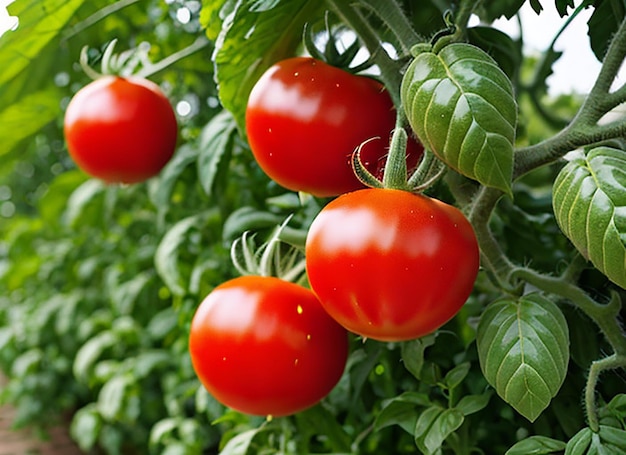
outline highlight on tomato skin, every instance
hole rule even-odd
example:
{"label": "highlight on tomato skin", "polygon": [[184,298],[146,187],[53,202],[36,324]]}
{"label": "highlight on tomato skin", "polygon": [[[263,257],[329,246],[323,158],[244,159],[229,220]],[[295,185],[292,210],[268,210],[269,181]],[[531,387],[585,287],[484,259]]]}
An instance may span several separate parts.
{"label": "highlight on tomato skin", "polygon": [[[288,190],[310,193],[318,197],[334,196],[365,187],[355,175],[351,165],[351,157],[355,149],[364,142],[369,141],[362,151],[361,158],[371,172],[380,174],[381,163],[388,152],[390,135],[396,124],[396,113],[391,97],[380,82],[365,76],[355,75],[310,57],[294,57],[277,62],[265,72],[252,88],[246,108],[246,134],[253,154],[261,169],[272,179]],[[408,145],[409,167],[414,167],[423,153],[423,146],[414,140]]]}
{"label": "highlight on tomato skin", "polygon": [[405,191],[389,189],[365,189],[345,194],[328,203],[313,221],[306,242],[306,268],[311,287],[329,314],[348,330],[364,337],[382,341],[400,341],[418,338],[433,332],[451,319],[461,308],[471,293],[479,269],[479,249],[472,225],[458,209],[435,199]]}
{"label": "highlight on tomato skin", "polygon": [[70,156],[83,171],[108,183],[124,183],[129,184],[142,182],[158,174],[169,161],[175,152],[178,132],[177,120],[170,102],[157,85],[148,80],[136,77],[103,76],[80,89],[73,97],[67,107],[64,120],[64,132]]}
{"label": "highlight on tomato skin", "polygon": [[317,404],[334,388],[343,373],[348,355],[348,332],[328,316],[313,293],[304,287],[272,277],[242,276],[217,286],[200,304],[192,321],[189,340],[189,349],[194,369],[202,384],[218,401],[231,408],[247,414],[278,417],[295,413]]}

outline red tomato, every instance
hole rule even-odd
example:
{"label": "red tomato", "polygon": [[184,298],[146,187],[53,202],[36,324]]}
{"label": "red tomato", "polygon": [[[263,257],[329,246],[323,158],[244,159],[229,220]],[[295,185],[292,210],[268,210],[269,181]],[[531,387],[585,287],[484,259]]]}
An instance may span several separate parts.
{"label": "red tomato", "polygon": [[136,183],[157,175],[174,154],[177,137],[177,121],[173,110],[168,100],[157,85],[145,79],[105,76],[92,82],[77,92],[69,103],[65,114],[64,131],[70,155],[79,167],[92,176],[111,183]]}
{"label": "red tomato", "polygon": [[[354,75],[315,59],[306,57],[297,57],[281,61],[267,70],[253,88],[248,101],[246,113],[246,130],[251,149],[259,165],[268,176],[284,187],[291,190],[307,192],[319,197],[333,196],[364,187],[355,176],[351,166],[351,156],[356,147],[371,138],[379,138],[363,147],[361,157],[369,171],[377,174],[377,168],[388,152],[390,134],[395,126],[396,116],[392,100],[382,84],[368,77]],[[412,168],[424,151],[414,140],[408,150]]]}
{"label": "red tomato", "polygon": [[248,414],[280,416],[294,413],[316,404],[331,391],[342,375],[348,354],[348,333],[327,314],[311,291],[298,285],[270,277],[244,276],[229,281],[215,288],[200,305],[192,321],[189,343],[189,347],[194,368],[201,382],[216,399],[229,407]]}
{"label": "red tomato", "polygon": [[306,267],[311,286],[330,315],[347,329],[364,337],[385,341],[397,341],[418,338],[434,331],[453,317],[463,305],[472,290],[479,266],[479,250],[472,226],[458,209],[435,199],[398,190],[386,189],[365,189],[343,195],[332,201],[321,211],[311,225],[306,244]]}

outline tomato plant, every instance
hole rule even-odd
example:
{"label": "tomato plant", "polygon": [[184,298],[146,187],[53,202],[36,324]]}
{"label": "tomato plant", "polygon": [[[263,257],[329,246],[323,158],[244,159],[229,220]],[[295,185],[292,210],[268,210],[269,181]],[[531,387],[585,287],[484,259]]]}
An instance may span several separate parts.
{"label": "tomato plant", "polygon": [[[626,453],[626,84],[619,76],[626,56],[626,13],[620,2],[570,0],[14,0],[5,2],[18,27],[0,35],[0,369],[8,382],[0,388],[0,401],[15,407],[15,426],[52,424],[54,414],[71,417],[71,433],[85,453],[260,454],[556,454]],[[259,338],[234,351],[237,340],[220,345],[252,366],[231,372],[233,398],[253,404],[272,386],[276,405],[293,405],[308,387],[307,409],[272,419],[230,410],[198,378],[189,351],[191,322],[200,302],[245,267],[248,275],[278,276],[303,283],[307,260],[315,292],[297,288],[341,334],[306,377],[297,377],[294,358],[286,343],[263,355]],[[96,179],[76,168],[71,141],[64,138],[62,113],[80,87],[91,86],[96,63],[124,78],[104,78],[94,86],[154,80],[176,107],[177,132],[161,123],[158,109],[109,108],[102,100],[91,106],[95,128],[79,137],[94,146],[79,150],[105,168],[105,159],[118,159],[118,166]],[[285,73],[265,99],[268,115],[246,123],[246,108],[257,83],[276,61],[336,61]],[[463,297],[453,272],[469,263],[469,243],[455,244],[467,223],[446,221],[455,206],[468,219],[480,249],[480,268],[468,299],[452,318]],[[249,333],[299,311],[275,297],[255,306],[259,311]],[[366,340],[352,336],[325,312],[322,295],[348,318],[379,331]],[[592,66],[580,62],[593,53],[602,68],[575,93],[567,88],[581,72],[563,71],[572,52],[590,76]],[[537,14],[558,29],[547,47],[525,56]],[[148,156],[172,159],[145,185],[108,185],[103,182],[136,181],[151,162]],[[260,128],[264,153],[282,174],[268,175],[255,159],[254,132]],[[405,173],[404,131],[427,147],[411,156]],[[351,161],[364,185],[405,190],[362,190],[347,162],[355,147],[368,139]],[[285,341],[298,331],[285,322],[267,341]],[[346,338],[352,340],[346,360],[330,382],[328,363],[345,359]],[[329,188],[337,169],[350,177],[344,188]],[[262,126],[275,115],[284,143]],[[323,187],[299,185],[296,179],[322,176]],[[328,199],[298,195],[293,190],[325,196],[353,189],[329,203]],[[129,114],[122,135],[113,130],[117,114]],[[568,43],[570,33],[586,21],[582,41]],[[337,127],[329,120],[358,101]],[[239,322],[247,314],[232,298]],[[437,254],[410,255],[424,246]],[[362,132],[352,143],[343,142],[354,131]],[[280,363],[282,353],[291,353],[291,363]],[[174,136],[182,147],[172,156]],[[132,162],[130,176],[118,172]],[[113,56],[112,42],[125,50]],[[273,248],[253,249],[253,245],[277,245]]]}
{"label": "tomato plant", "polygon": [[348,345],[347,332],[325,313],[314,294],[301,286],[272,277],[246,276],[228,281],[215,288],[199,306],[192,322],[189,343],[189,347],[194,368],[203,384],[216,399],[235,409],[249,414],[279,416],[295,413],[313,405],[325,397],[336,384],[341,376],[347,359]]}
{"label": "tomato plant", "polygon": [[[350,163],[350,158],[355,148],[365,141],[375,139],[363,147],[362,158],[367,168],[378,173],[387,153],[389,136],[394,127],[396,116],[393,102],[381,83],[369,77],[354,75],[310,57],[296,57],[280,61],[268,69],[255,84],[250,94],[246,110],[246,130],[251,149],[258,163],[268,176],[284,187],[296,191],[302,191],[321,197],[337,195],[364,187],[355,176]],[[413,167],[421,155],[421,146],[414,142],[408,152],[409,167]]]}
{"label": "tomato plant", "polygon": [[177,121],[173,110],[168,100],[157,85],[145,79],[134,77],[103,76],[84,87],[76,93],[70,102],[65,113],[64,130],[69,153],[79,167],[90,175],[111,183],[137,183],[157,175],[174,154],[177,138]]}
{"label": "tomato plant", "polygon": [[365,189],[343,195],[329,203],[312,222],[306,244],[306,260],[307,272],[312,288],[330,315],[346,328],[366,338],[391,341],[414,339],[431,333],[453,317],[465,302],[472,290],[479,266],[479,251],[472,227],[460,211],[454,207],[437,200],[403,191],[387,189]]}

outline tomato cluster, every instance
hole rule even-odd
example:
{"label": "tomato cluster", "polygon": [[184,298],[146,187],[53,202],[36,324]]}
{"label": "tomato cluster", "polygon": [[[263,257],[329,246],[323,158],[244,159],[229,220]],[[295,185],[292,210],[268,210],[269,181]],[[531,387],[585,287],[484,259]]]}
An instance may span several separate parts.
{"label": "tomato cluster", "polygon": [[[312,58],[298,57],[279,62],[266,72],[252,90],[246,111],[246,129],[252,152],[261,168],[274,180],[288,189],[324,196],[340,195],[321,210],[310,227],[305,246],[306,270],[311,290],[273,277],[247,276],[235,279],[216,287],[199,306],[192,322],[189,345],[194,368],[202,383],[219,401],[236,410],[252,414],[279,416],[294,413],[313,405],[326,396],[342,376],[348,354],[347,331],[379,341],[400,341],[418,338],[437,330],[457,313],[471,292],[479,268],[479,250],[471,224],[457,208],[426,196],[399,189],[364,188],[352,167],[352,152],[368,139],[380,138],[360,148],[365,170],[380,178],[389,152],[389,136],[395,124],[394,105],[382,85],[370,78],[353,75]],[[407,160],[407,167],[415,167],[424,150],[415,143],[393,154],[393,159]]]}
{"label": "tomato cluster", "polygon": [[67,107],[64,122],[64,132],[69,152],[76,164],[88,174],[110,183],[138,183],[158,174],[174,154],[178,133],[176,117],[169,101],[157,85],[145,79],[134,77],[103,76],[87,85],[76,93]]}

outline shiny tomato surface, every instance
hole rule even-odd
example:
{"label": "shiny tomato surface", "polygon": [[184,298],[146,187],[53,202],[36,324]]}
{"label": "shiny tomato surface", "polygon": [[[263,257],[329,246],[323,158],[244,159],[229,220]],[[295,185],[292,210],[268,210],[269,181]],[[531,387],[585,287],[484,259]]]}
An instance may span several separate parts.
{"label": "shiny tomato surface", "polygon": [[325,206],[311,225],[306,244],[306,267],[311,287],[331,316],[349,330],[364,337],[385,341],[397,341],[417,338],[434,331],[453,317],[465,302],[472,290],[479,266],[479,250],[472,226],[458,209],[435,199],[398,190],[386,189],[365,189],[342,195]]}
{"label": "shiny tomato surface", "polygon": [[348,333],[327,314],[311,291],[298,285],[271,277],[243,276],[229,281],[215,288],[200,305],[193,319],[190,332],[189,347],[194,368],[201,382],[218,401],[234,409],[248,414],[280,416],[294,413],[316,404],[330,392],[342,375],[348,354]]}
{"label": "shiny tomato surface", "polygon": [[70,156],[83,171],[92,176],[110,183],[137,183],[157,175],[174,154],[177,138],[177,121],[171,105],[166,97],[157,85],[145,79],[105,76],[85,86],[74,95],[67,108],[64,121],[64,132]]}
{"label": "shiny tomato surface", "polygon": [[[390,135],[395,125],[396,114],[391,98],[382,84],[369,77],[354,75],[310,57],[296,57],[281,61],[269,68],[254,86],[248,101],[246,113],[246,130],[251,149],[259,165],[268,176],[287,189],[306,192],[319,197],[333,196],[364,187],[355,176],[351,164],[352,153],[363,142],[373,138],[377,138],[363,147],[361,157],[367,168],[375,174],[380,174],[380,162],[385,160],[388,152]],[[414,167],[424,151],[420,144],[412,141],[408,150],[409,167]]]}

